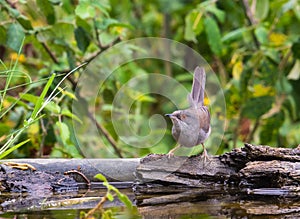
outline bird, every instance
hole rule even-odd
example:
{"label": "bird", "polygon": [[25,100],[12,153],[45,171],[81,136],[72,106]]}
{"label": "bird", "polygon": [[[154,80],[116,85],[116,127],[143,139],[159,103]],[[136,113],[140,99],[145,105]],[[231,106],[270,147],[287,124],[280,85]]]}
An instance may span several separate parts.
{"label": "bird", "polygon": [[173,138],[179,143],[176,147],[170,150],[168,154],[169,158],[174,155],[174,153],[178,148],[182,146],[187,147],[193,147],[201,144],[203,148],[203,153],[204,161],[209,160],[206,149],[205,148],[204,143],[209,136],[211,132],[210,115],[209,109],[204,105],[204,97],[206,78],[206,74],[204,68],[197,66],[194,72],[192,88],[187,98],[190,106],[189,108],[182,110],[177,110],[170,114],[164,114],[171,119],[173,125],[172,128],[172,132]]}

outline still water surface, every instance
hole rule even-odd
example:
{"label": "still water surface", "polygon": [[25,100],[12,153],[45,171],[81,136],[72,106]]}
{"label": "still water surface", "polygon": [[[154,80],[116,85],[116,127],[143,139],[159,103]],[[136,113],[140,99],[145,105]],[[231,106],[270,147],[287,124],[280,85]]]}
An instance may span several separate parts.
{"label": "still water surface", "polygon": [[[230,193],[221,192],[208,195],[195,196],[189,201],[167,203],[159,205],[146,205],[147,201],[141,206],[134,206],[133,211],[128,211],[117,198],[112,202],[106,202],[104,210],[108,212],[115,218],[121,219],[132,218],[150,218],[210,218],[300,218],[300,196],[297,194],[293,194],[281,189],[260,189],[256,190],[246,190],[235,194],[231,191]],[[86,212],[97,204],[101,196],[105,195],[105,190],[99,190],[89,191],[83,190],[75,194],[68,194],[44,195],[39,197],[26,194],[0,194],[0,205],[1,207],[0,218],[41,218],[45,219],[56,218],[60,219],[79,218],[82,212]],[[159,196],[153,197],[149,197],[146,200],[156,199],[167,200],[170,195],[166,194],[160,194]],[[120,190],[129,197],[135,203],[135,197],[130,189]]]}

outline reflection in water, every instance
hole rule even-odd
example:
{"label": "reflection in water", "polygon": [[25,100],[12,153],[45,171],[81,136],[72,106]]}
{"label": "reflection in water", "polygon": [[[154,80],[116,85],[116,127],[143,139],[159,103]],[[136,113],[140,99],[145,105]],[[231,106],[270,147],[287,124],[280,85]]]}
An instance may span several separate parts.
{"label": "reflection in water", "polygon": [[[109,209],[116,218],[143,218],[147,219],[158,218],[267,218],[282,218],[283,216],[291,218],[300,218],[300,202],[298,194],[293,194],[281,189],[274,189],[236,190],[227,188],[226,191],[221,189],[210,193],[200,189],[190,189],[189,191],[176,194],[159,194],[146,197],[142,200],[138,200],[138,207],[134,207],[131,213],[116,198],[114,202],[107,202],[104,206],[106,210]],[[75,194],[57,194],[50,197],[33,197],[27,194],[1,194],[0,198],[1,202],[1,218],[42,218],[80,218],[80,211],[86,212],[95,206],[102,196],[105,194],[106,190],[102,189],[98,189],[93,191],[81,190]],[[136,198],[130,189],[122,189],[121,192],[127,195],[134,202]]]}

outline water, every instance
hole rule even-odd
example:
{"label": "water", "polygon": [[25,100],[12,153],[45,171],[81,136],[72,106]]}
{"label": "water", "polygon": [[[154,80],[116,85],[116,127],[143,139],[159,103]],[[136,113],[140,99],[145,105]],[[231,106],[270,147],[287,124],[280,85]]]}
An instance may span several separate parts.
{"label": "water", "polygon": [[[113,202],[106,202],[104,206],[105,212],[118,219],[135,218],[143,218],[147,219],[156,218],[229,218],[300,218],[300,197],[297,192],[291,193],[286,189],[271,189],[235,190],[214,192],[209,194],[198,190],[192,190],[183,194],[181,192],[176,200],[176,194],[161,194],[154,196],[145,197],[140,206],[134,206],[131,211],[125,208],[121,202],[116,198]],[[45,219],[50,218],[66,219],[71,218],[80,218],[83,212],[86,212],[97,204],[102,196],[106,193],[106,189],[98,189],[96,190],[81,190],[76,193],[55,194],[39,196],[28,194],[6,194],[2,193],[0,197],[1,209],[0,218],[41,218]],[[134,202],[136,198],[130,189],[121,189],[121,192],[125,194]],[[156,199],[162,203],[154,205],[146,204]]]}

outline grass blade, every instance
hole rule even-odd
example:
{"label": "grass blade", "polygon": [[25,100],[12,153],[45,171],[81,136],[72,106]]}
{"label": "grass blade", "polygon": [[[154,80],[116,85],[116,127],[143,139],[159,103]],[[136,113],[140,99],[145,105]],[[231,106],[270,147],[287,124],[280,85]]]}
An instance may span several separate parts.
{"label": "grass blade", "polygon": [[20,147],[30,141],[30,139],[28,139],[26,140],[21,142],[16,145],[15,145],[7,150],[0,154],[0,159],[2,159],[12,152]]}
{"label": "grass blade", "polygon": [[37,115],[43,104],[44,98],[46,95],[56,75],[55,73],[53,74],[52,74],[44,88],[39,98],[36,103],[33,111],[30,118],[31,120],[36,118]]}

